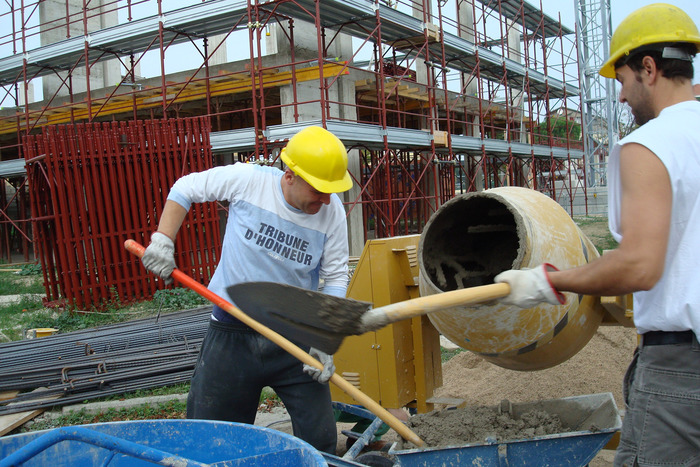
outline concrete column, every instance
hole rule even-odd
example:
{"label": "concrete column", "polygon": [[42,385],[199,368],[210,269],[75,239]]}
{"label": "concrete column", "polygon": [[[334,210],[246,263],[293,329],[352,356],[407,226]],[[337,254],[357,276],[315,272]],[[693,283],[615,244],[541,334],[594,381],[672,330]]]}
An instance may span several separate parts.
{"label": "concrete column", "polygon": [[25,91],[24,93],[25,86],[25,82],[18,82],[18,101],[17,105],[22,106],[27,103],[31,103],[35,102],[34,89],[34,83],[30,81],[30,82],[26,83],[27,97],[27,102],[25,102]]}
{"label": "concrete column", "polygon": [[[476,42],[476,34],[474,20],[474,13],[473,0],[461,0],[458,4],[458,9],[457,14],[459,27],[459,36],[464,39],[474,43]],[[471,78],[467,73],[462,73],[461,77],[467,104],[470,109],[479,104],[477,100],[481,98],[479,94],[479,87],[476,79],[466,82]],[[469,124],[468,129],[471,135],[478,138],[482,138],[481,129],[481,117],[477,114]],[[483,190],[485,185],[483,171],[478,171],[475,175],[475,186],[478,191]],[[474,158],[479,160],[483,158],[480,156],[468,156],[467,154],[466,158]]]}
{"label": "concrete column", "polygon": [[[508,58],[522,64],[522,28],[519,24],[508,21],[508,34],[507,38],[508,54]],[[524,95],[523,88],[518,89],[511,89],[514,117],[514,124],[519,125],[520,138],[519,142],[527,143],[526,129],[524,123]]]}
{"label": "concrete column", "polygon": [[[459,37],[460,37],[475,44],[476,38],[474,27],[474,21],[473,0],[461,0],[457,6],[458,10],[457,12],[459,28]],[[468,104],[472,107],[476,103],[476,99],[480,98],[479,93],[478,84],[475,78],[468,81],[471,77],[465,73],[461,73],[462,84]],[[476,116],[470,126],[470,134],[476,137],[481,137],[480,126],[480,117]]]}
{"label": "concrete column", "polygon": [[[226,35],[215,35],[217,36],[208,37],[207,48],[207,52],[210,56],[209,57],[209,66],[224,64],[228,62],[226,44],[221,42],[223,42]],[[212,55],[212,53],[216,48],[216,50]]]}
{"label": "concrete column", "polygon": [[[415,59],[416,81],[421,84],[433,84],[432,73],[432,69],[425,65],[425,56],[420,56]],[[429,2],[422,2],[419,0],[412,2],[412,16],[421,20],[422,21],[424,17],[423,6],[421,3],[428,3],[427,7],[429,15],[430,11],[430,7]]]}
{"label": "concrete column", "polygon": [[[528,137],[524,119],[525,115],[524,108],[524,80],[520,88],[510,88],[511,99],[507,102],[511,107],[510,109],[512,121],[512,126],[518,130],[519,137],[517,142],[528,143]],[[507,29],[507,57],[512,60],[522,64],[522,26],[507,19],[506,25]],[[528,166],[524,165],[520,180],[516,180],[517,185],[530,187],[533,185],[532,174]]]}
{"label": "concrete column", "polygon": [[[40,42],[42,46],[54,43],[70,37],[84,36],[85,32],[82,19],[83,0],[43,0],[39,5],[39,13],[41,24]],[[117,85],[121,79],[121,66],[118,60],[105,60],[93,65],[90,69],[90,86],[91,90]],[[44,99],[48,98],[54,95],[63,96],[68,96],[72,92],[67,86],[62,86],[61,82],[66,76],[66,72],[61,72],[57,75],[53,74],[42,77],[42,84]],[[88,32],[118,25],[118,16],[116,11],[103,12],[99,15],[93,15],[88,20]],[[86,70],[84,62],[72,72],[72,90],[73,94],[81,93],[87,90]],[[66,2],[70,15],[71,25],[67,27],[66,8]],[[93,0],[90,4],[91,8],[101,5],[102,1]],[[110,5],[109,10],[115,9]]]}

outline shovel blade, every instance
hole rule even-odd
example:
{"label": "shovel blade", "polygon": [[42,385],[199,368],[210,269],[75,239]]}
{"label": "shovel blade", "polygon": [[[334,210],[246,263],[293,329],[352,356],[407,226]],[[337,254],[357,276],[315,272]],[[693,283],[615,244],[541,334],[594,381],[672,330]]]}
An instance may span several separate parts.
{"label": "shovel blade", "polygon": [[328,354],[336,353],[346,335],[361,334],[361,318],[371,307],[370,303],[338,297],[293,286],[271,282],[247,282],[228,287],[227,291],[235,305],[250,317],[294,342],[318,349]]}

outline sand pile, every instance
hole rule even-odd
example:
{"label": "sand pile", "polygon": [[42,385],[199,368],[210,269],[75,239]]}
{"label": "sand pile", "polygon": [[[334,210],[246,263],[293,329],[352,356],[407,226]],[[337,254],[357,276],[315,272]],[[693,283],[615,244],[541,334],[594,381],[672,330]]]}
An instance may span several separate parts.
{"label": "sand pile", "polygon": [[611,392],[619,409],[624,411],[624,403],[622,395],[622,380],[636,345],[636,329],[617,326],[601,326],[588,344],[577,354],[567,361],[552,368],[538,371],[524,372],[509,370],[491,364],[472,352],[462,352],[443,364],[443,386],[435,390],[435,397],[450,397],[464,399],[468,405],[481,406],[498,405],[502,399],[508,399],[512,402],[525,402],[544,399],[551,399],[604,392]]}

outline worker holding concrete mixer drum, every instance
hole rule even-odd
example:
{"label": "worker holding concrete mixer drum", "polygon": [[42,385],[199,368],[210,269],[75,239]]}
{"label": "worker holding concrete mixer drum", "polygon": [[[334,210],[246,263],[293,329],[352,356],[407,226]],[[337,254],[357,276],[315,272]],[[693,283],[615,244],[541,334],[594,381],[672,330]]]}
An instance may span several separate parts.
{"label": "worker holding concrete mixer drum", "polygon": [[612,36],[609,58],[599,71],[602,76],[617,79],[621,86],[619,101],[629,104],[639,128],[615,144],[611,151],[608,164],[610,230],[619,244],[618,248],[583,266],[559,271],[552,265],[544,264],[532,269],[506,271],[496,276],[495,281],[509,283],[512,292],[501,302],[526,308],[542,302],[559,304],[565,291],[589,295],[610,296],[634,293],[634,322],[641,339],[624,382],[627,407],[615,460],[615,466],[655,465],[680,466],[700,465],[700,329],[700,104],[692,91],[693,59],[700,46],[699,29],[685,12],[668,4],[653,4],[636,10],[621,23]]}
{"label": "worker holding concrete mixer drum", "polygon": [[[229,213],[220,259],[208,289],[232,302],[226,288],[238,283],[254,281],[272,281],[316,291],[322,278],[325,293],[345,298],[348,281],[348,262],[349,252],[345,212],[337,193],[351,189],[352,181],[348,172],[346,149],[337,137],[321,127],[311,126],[296,133],[281,152],[281,159],[288,166],[285,170],[253,164],[237,163],[187,175],[176,181],[169,194],[158,226],[142,259],[143,266],[168,281],[175,267],[173,242],[191,204],[195,202],[229,201]],[[291,417],[294,434],[321,451],[336,454],[337,433],[328,382],[335,370],[332,355],[306,346],[306,350],[325,366],[322,370],[300,363],[298,359],[215,305],[192,379],[187,404],[187,418],[222,420],[254,424],[262,388],[269,385],[282,400]]]}

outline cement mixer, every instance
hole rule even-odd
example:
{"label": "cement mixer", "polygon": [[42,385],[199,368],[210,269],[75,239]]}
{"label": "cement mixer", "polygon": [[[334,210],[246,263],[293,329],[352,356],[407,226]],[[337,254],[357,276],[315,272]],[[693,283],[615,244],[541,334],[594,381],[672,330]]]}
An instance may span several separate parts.
{"label": "cement mixer", "polygon": [[[563,269],[582,265],[600,256],[595,247],[561,206],[545,195],[533,190],[517,187],[502,187],[457,196],[443,205],[431,217],[420,238],[418,255],[419,267],[419,287],[421,296],[493,283],[494,276],[505,270],[531,268],[547,261]],[[478,354],[492,363],[508,369],[528,371],[545,369],[564,362],[585,346],[595,333],[605,313],[597,297],[566,293],[566,305],[541,304],[529,310],[497,303],[488,303],[476,306],[452,308],[430,314],[429,319],[441,334],[457,345]]]}

